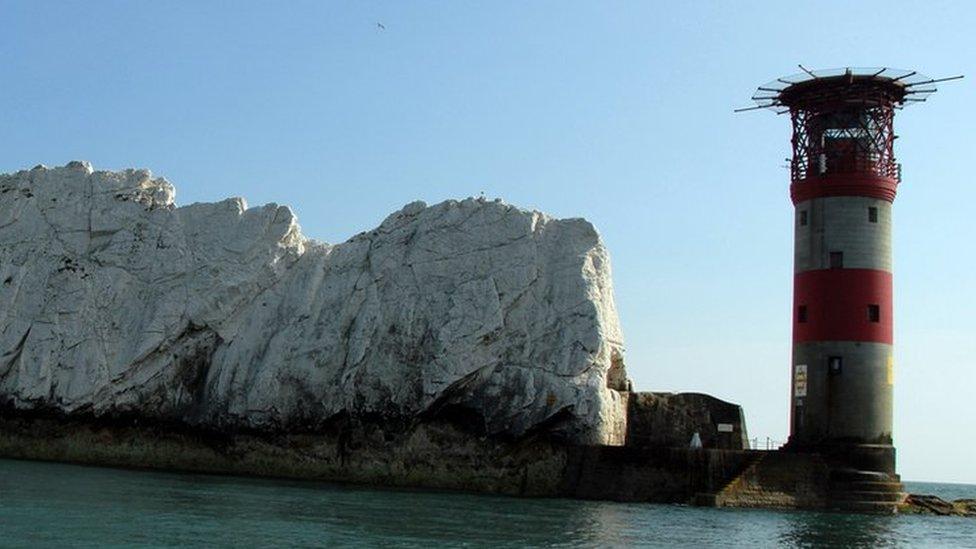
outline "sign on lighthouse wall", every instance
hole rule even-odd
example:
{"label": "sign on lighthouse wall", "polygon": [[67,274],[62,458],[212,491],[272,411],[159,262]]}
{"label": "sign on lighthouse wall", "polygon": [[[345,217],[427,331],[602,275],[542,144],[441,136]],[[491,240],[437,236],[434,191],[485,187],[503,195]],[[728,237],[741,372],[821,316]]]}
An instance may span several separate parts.
{"label": "sign on lighthouse wall", "polygon": [[794,396],[799,398],[807,396],[807,364],[799,364],[795,366],[794,379]]}

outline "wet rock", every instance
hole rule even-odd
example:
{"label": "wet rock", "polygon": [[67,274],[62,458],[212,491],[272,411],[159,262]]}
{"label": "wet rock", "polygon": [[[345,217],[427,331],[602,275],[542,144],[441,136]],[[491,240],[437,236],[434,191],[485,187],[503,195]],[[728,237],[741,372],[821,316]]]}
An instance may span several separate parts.
{"label": "wet rock", "polygon": [[910,494],[907,498],[904,504],[900,507],[899,511],[907,514],[927,514],[949,516],[959,516],[976,517],[976,500],[970,499],[961,499],[950,502],[933,495]]}

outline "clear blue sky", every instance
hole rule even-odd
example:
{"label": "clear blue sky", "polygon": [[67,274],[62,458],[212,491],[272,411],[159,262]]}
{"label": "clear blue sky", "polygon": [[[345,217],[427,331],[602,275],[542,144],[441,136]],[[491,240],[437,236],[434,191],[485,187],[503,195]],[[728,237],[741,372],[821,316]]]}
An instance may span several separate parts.
{"label": "clear blue sky", "polygon": [[147,167],[176,184],[180,204],[244,195],[252,206],[272,201],[293,206],[308,236],[336,243],[377,224],[387,213],[418,197],[431,203],[480,193],[563,217],[585,216],[599,228],[613,257],[617,301],[627,343],[627,367],[640,390],[704,391],[744,405],[752,435],[783,440],[787,433],[792,267],[791,205],[788,198],[788,119],[764,112],[733,115],[759,84],[806,67],[891,66],[942,76],[964,73],[971,79],[944,85],[927,104],[908,108],[895,119],[904,179],[895,207],[896,438],[903,477],[976,483],[973,397],[976,392],[976,301],[973,156],[976,3],[966,2],[547,2],[200,2],[48,2],[0,0],[0,172],[87,158],[98,168]]}

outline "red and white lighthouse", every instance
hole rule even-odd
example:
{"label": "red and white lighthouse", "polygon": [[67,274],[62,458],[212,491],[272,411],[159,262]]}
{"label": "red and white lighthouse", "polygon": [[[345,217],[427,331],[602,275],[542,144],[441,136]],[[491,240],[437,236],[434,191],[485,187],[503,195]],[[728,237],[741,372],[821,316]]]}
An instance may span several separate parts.
{"label": "red and white lighthouse", "polygon": [[894,384],[892,274],[892,206],[900,179],[900,165],[895,161],[893,121],[895,110],[912,103],[924,101],[939,80],[922,77],[917,72],[879,69],[808,71],[761,86],[753,98],[759,106],[789,114],[793,123],[790,196],[794,205],[794,273],[791,417],[788,449],[823,453],[857,469],[894,473],[895,455],[892,443],[892,396]]}

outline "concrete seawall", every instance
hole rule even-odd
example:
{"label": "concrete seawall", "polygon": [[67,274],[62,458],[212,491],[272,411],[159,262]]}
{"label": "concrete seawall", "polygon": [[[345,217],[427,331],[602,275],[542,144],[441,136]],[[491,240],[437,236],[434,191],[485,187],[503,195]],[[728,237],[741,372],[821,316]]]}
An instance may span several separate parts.
{"label": "concrete seawall", "polygon": [[[0,416],[0,457],[59,461],[93,465],[321,480],[383,486],[456,490],[524,496],[576,498],[690,504],[698,493],[718,491],[748,465],[752,452],[734,449],[671,447],[665,444],[649,444],[653,438],[637,439],[629,446],[590,446],[571,444],[543,432],[515,439],[477,435],[454,422],[442,420],[400,423],[389,419],[343,419],[315,433],[220,432],[128,418],[63,417],[6,410]],[[687,431],[698,432],[711,444],[718,432],[706,410],[725,411],[739,407],[700,395],[664,395],[653,397],[638,394],[637,403],[655,402],[653,407],[638,405],[631,410],[643,411],[642,420],[635,416],[634,427],[657,417],[643,428],[648,438],[653,430],[660,441],[686,439]],[[688,417],[688,421],[659,421],[663,416]]]}

